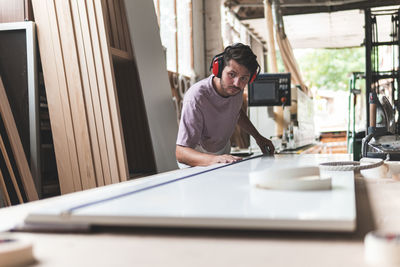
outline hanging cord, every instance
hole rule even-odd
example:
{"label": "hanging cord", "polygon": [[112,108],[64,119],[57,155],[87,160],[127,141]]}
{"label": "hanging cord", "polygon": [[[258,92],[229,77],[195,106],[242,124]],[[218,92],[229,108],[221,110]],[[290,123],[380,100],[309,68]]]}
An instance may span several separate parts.
{"label": "hanging cord", "polygon": [[329,171],[357,171],[374,168],[378,167],[384,164],[384,162],[382,159],[378,162],[365,165],[360,165],[360,162],[356,161],[345,161],[331,162],[323,163],[319,164],[320,170]]}

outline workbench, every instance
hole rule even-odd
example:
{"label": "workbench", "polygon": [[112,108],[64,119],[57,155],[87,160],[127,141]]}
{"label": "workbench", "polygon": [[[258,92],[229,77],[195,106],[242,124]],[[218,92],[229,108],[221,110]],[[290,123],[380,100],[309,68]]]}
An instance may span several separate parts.
{"label": "workbench", "polygon": [[[115,227],[110,226],[96,228],[90,233],[41,233],[23,232],[11,233],[14,237],[32,240],[34,244],[34,252],[37,266],[367,266],[364,260],[364,249],[363,240],[367,232],[378,229],[400,232],[400,216],[397,211],[400,200],[400,183],[391,179],[365,179],[356,173],[355,183],[357,210],[357,231],[348,233],[324,232],[275,231],[218,229]],[[6,208],[0,209],[0,230],[5,231],[24,221],[25,217],[32,211],[58,201],[76,201],[86,192],[80,192]],[[350,160],[350,155],[298,155],[292,159],[305,161],[317,158],[321,161],[337,161]],[[140,184],[163,177],[164,174],[142,178],[131,182]],[[178,170],[167,173],[172,174],[196,172],[196,167],[186,170]],[[276,158],[294,157],[290,155],[278,156]],[[105,190],[104,187],[92,190]]]}

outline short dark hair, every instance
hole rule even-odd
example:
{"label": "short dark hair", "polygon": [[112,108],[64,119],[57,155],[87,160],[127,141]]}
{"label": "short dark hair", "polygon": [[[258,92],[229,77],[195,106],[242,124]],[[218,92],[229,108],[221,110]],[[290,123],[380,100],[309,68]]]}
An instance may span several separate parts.
{"label": "short dark hair", "polygon": [[226,47],[223,54],[224,63],[224,67],[227,66],[230,60],[233,59],[241,65],[245,66],[249,71],[251,75],[257,72],[259,65],[257,61],[257,57],[253,52],[249,46],[241,43],[236,43]]}

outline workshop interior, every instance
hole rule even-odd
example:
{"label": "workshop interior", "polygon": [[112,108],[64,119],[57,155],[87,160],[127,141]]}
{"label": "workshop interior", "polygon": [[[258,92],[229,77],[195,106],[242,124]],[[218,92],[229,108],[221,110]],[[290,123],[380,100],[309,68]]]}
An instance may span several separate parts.
{"label": "workshop interior", "polygon": [[[346,259],[335,259],[338,264],[353,266],[385,266],[400,266],[400,221],[389,214],[398,214],[400,170],[400,6],[399,0],[184,0],[0,0],[0,266],[32,263],[36,266],[46,265],[44,248],[61,233],[88,233],[94,229],[111,235],[126,230],[126,237],[136,238],[144,228],[145,235],[159,237],[160,231],[187,231],[183,235],[212,239],[206,231],[233,231],[215,236],[236,241],[235,230],[240,231],[240,238],[251,239],[260,232],[265,241],[271,241],[268,232],[276,239],[295,244],[298,240],[317,239],[330,244],[337,232],[343,242],[355,242],[356,252]],[[255,139],[237,124],[230,140],[230,156],[241,157],[239,161],[179,169],[176,155],[177,137],[186,96],[196,83],[212,75],[210,64],[226,47],[237,43],[248,45],[256,56],[259,67],[259,74],[243,88],[242,110],[260,134],[271,141],[276,151],[272,154],[264,153]],[[298,266],[325,266],[321,261],[307,261],[298,254]],[[289,258],[277,265],[273,254],[267,256],[277,266],[293,266]],[[68,265],[87,266],[77,258],[63,261]],[[170,256],[163,266],[182,266]],[[56,253],[47,261],[55,267],[60,261]],[[32,240],[36,232],[57,234]],[[147,257],[142,259],[143,266],[158,266]],[[117,261],[122,267],[134,264],[122,257]],[[182,238],[182,233],[171,232],[160,236]],[[213,266],[203,258],[196,266]],[[160,240],[159,249],[169,249]],[[233,253],[227,247],[220,255]],[[262,266],[253,256],[254,266]],[[229,266],[244,266],[238,261]],[[87,256],[96,251],[86,250]],[[68,248],[64,243],[59,251]],[[32,237],[27,244],[24,237]]]}

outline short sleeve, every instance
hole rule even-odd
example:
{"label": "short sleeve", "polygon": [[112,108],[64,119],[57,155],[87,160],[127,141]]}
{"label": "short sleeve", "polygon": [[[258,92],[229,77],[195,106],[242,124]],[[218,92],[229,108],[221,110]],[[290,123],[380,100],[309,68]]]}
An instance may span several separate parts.
{"label": "short sleeve", "polygon": [[186,101],[184,99],[182,110],[181,117],[176,144],[187,147],[195,148],[200,141],[203,128],[204,117],[200,108],[199,104],[194,100]]}

